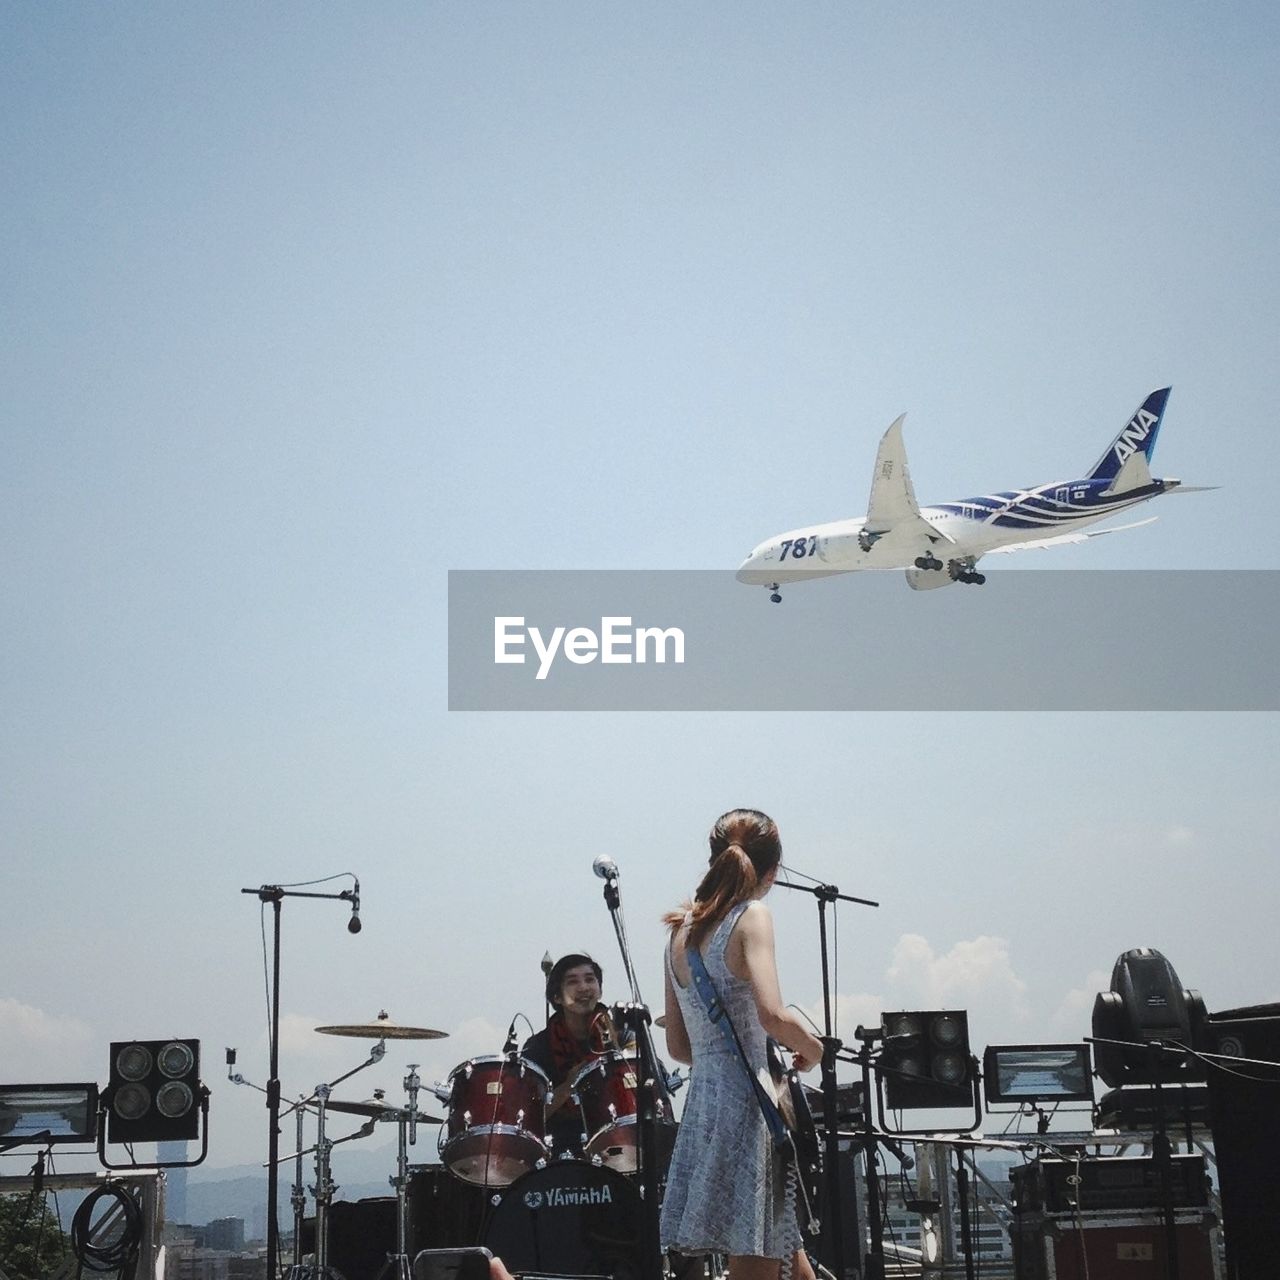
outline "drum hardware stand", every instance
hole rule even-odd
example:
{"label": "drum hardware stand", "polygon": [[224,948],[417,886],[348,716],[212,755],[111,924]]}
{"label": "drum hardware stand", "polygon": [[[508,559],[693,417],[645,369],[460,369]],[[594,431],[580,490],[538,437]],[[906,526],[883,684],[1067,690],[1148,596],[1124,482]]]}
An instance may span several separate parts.
{"label": "drum hardware stand", "polygon": [[[319,1084],[312,1099],[300,1099],[295,1107],[298,1117],[297,1128],[298,1148],[294,1155],[297,1163],[296,1178],[291,1198],[295,1221],[294,1260],[286,1275],[286,1280],[336,1280],[337,1274],[327,1266],[328,1211],[335,1188],[330,1176],[329,1152],[336,1143],[325,1138],[325,1117],[329,1086]],[[315,1152],[316,1184],[312,1189],[316,1205],[314,1263],[309,1266],[301,1262],[303,1208],[305,1204],[305,1194],[302,1182],[302,1157],[309,1152],[302,1150],[304,1114],[311,1100],[316,1102],[318,1131],[316,1144],[311,1150]],[[347,1141],[372,1131],[371,1124],[355,1134],[337,1141]]]}
{"label": "drum hardware stand", "polygon": [[[842,901],[878,908],[878,902],[841,893],[837,886],[819,883],[807,886],[788,880],[777,879],[774,886],[813,895],[818,905],[824,1021],[822,1040],[824,1048],[820,1069],[823,1104],[824,1150],[824,1177],[827,1209],[823,1217],[822,1239],[825,1243],[822,1260],[837,1277],[845,1276],[844,1242],[841,1216],[843,1205],[839,1159],[839,1126],[837,1122],[837,1088],[835,1067],[842,1045],[835,1034],[829,960],[826,910],[827,904]],[[869,1112],[870,1100],[864,1071],[864,1111]],[[802,874],[789,867],[781,867],[789,876]]]}
{"label": "drum hardware stand", "polygon": [[407,1191],[409,1180],[408,1146],[416,1143],[416,1132],[418,1116],[417,1103],[420,1081],[417,1071],[418,1064],[407,1064],[409,1073],[403,1083],[408,1095],[408,1109],[397,1116],[398,1142],[397,1173],[389,1182],[395,1190],[397,1222],[396,1253],[388,1255],[387,1261],[379,1272],[376,1280],[392,1275],[395,1280],[412,1280],[412,1262],[408,1253],[408,1240]]}
{"label": "drum hardware stand", "polygon": [[611,916],[632,996],[632,1004],[624,1013],[635,1034],[639,1055],[640,1078],[637,1083],[637,1159],[641,1198],[640,1272],[648,1280],[660,1280],[664,1272],[660,1235],[660,1184],[657,1133],[659,1111],[672,1115],[665,1071],[658,1059],[651,1035],[649,1010],[642,1000],[630,954],[622,913],[618,869],[608,856],[596,860],[593,869],[605,882],[603,896]]}
{"label": "drum hardware stand", "polygon": [[300,1098],[295,1110],[296,1116],[295,1179],[291,1194],[291,1206],[293,1210],[294,1226],[293,1264],[286,1280],[302,1280],[304,1272],[302,1265],[302,1231],[306,1201],[303,1177],[303,1163],[304,1123],[306,1108],[305,1100]]}
{"label": "drum hardware stand", "polygon": [[[318,1146],[304,1150],[304,1122],[306,1113],[318,1099],[322,1089],[326,1097],[332,1088],[369,1066],[381,1060],[385,1054],[385,1042],[380,1042],[373,1047],[367,1060],[327,1085],[320,1085],[310,1097],[300,1097],[290,1108],[296,1116],[295,1174],[290,1200],[294,1221],[293,1262],[286,1274],[286,1280],[311,1280],[313,1269],[302,1264],[302,1227],[306,1201],[302,1160],[305,1155],[318,1150]],[[369,1135],[374,1131],[372,1120],[352,1134],[329,1143],[329,1147]],[[239,1075],[230,1076],[234,1083],[258,1087]],[[323,1140],[323,1129],[318,1140]]]}
{"label": "drum hardware stand", "polygon": [[279,1227],[277,1209],[279,1173],[279,1132],[281,1088],[279,1076],[280,1006],[280,956],[281,910],[283,897],[296,897],[354,901],[354,892],[350,890],[334,893],[301,892],[278,885],[263,885],[258,888],[244,888],[240,892],[257,896],[262,904],[270,903],[273,910],[273,955],[270,1009],[269,1079],[266,1091],[269,1116],[268,1139],[268,1185],[266,1259],[266,1280],[275,1280],[279,1273]]}

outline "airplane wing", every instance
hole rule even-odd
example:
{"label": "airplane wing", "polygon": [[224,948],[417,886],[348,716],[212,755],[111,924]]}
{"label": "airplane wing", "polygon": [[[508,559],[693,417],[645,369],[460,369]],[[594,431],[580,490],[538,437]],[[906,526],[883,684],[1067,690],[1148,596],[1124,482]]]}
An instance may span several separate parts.
{"label": "airplane wing", "polygon": [[905,414],[899,416],[889,427],[882,438],[877,455],[863,532],[874,539],[892,533],[894,543],[917,541],[923,546],[953,541],[922,516],[910,477],[902,434]]}
{"label": "airplane wing", "polygon": [[1079,531],[1058,535],[1043,539],[1018,542],[994,548],[983,554],[988,555],[1030,549],[1040,549],[1056,545],[1075,544],[1082,543],[1094,537],[1144,526],[1156,521],[1158,517],[1153,516],[1143,520],[1113,527],[1087,531]]}

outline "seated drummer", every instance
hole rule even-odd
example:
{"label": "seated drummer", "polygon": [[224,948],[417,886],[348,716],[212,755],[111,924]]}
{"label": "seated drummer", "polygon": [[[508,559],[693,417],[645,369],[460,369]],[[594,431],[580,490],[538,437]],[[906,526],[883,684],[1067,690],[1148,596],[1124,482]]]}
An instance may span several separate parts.
{"label": "seated drummer", "polygon": [[573,1080],[582,1066],[607,1052],[624,1047],[631,1037],[617,1028],[607,1007],[602,1002],[602,968],[586,953],[568,953],[555,962],[546,978],[546,999],[554,1008],[545,1028],[525,1041],[521,1054],[545,1072],[553,1087],[546,1114],[554,1156],[580,1154],[582,1118],[569,1103]]}

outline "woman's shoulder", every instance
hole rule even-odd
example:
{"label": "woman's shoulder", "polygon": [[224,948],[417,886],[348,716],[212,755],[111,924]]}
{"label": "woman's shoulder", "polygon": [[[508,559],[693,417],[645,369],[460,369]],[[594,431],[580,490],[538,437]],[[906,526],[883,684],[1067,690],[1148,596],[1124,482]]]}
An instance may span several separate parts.
{"label": "woman's shoulder", "polygon": [[771,926],[771,914],[768,906],[763,900],[758,898],[750,900],[741,906],[739,918],[740,926],[750,930]]}
{"label": "woman's shoulder", "polygon": [[753,899],[736,905],[727,915],[721,926],[726,941],[733,939],[741,940],[758,937],[772,930],[771,917],[767,907],[760,899]]}

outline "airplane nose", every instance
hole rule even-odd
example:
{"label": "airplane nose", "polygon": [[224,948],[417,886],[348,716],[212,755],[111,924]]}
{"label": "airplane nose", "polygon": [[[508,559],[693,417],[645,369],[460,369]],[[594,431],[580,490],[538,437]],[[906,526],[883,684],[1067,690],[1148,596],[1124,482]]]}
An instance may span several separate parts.
{"label": "airplane nose", "polygon": [[735,574],[736,580],[741,583],[749,585],[757,585],[764,580],[761,576],[761,559],[758,548],[742,561]]}

